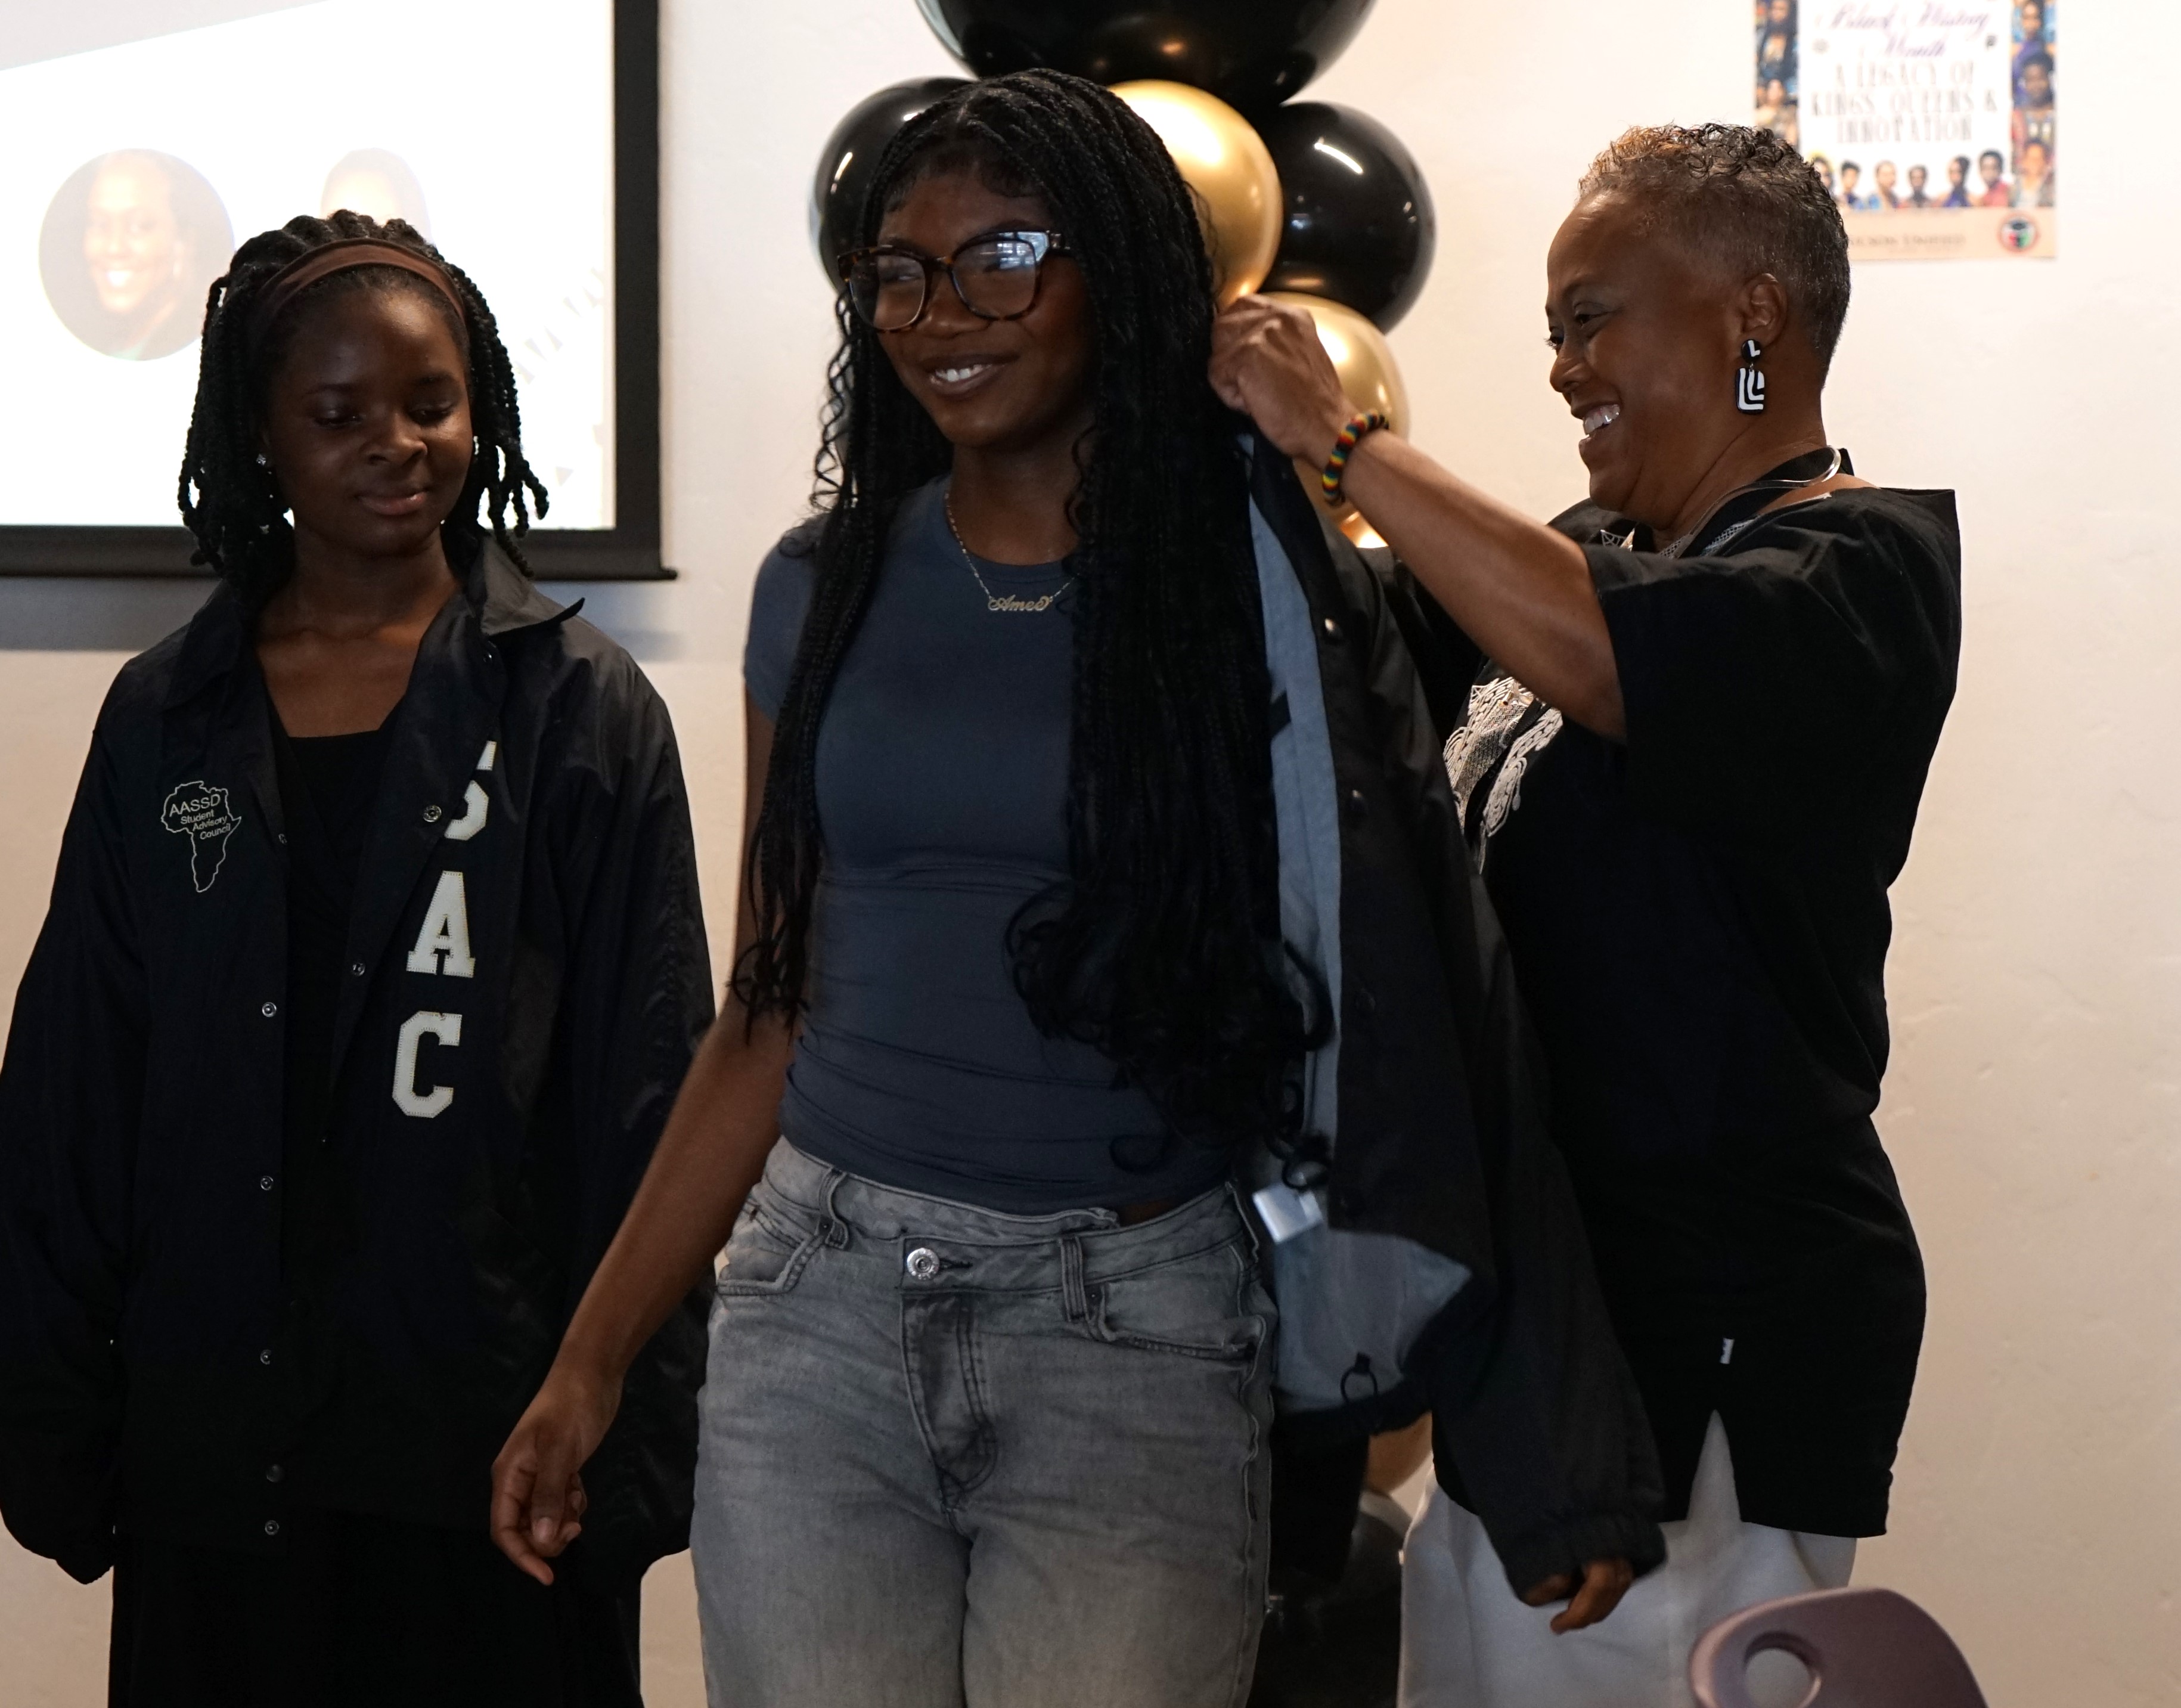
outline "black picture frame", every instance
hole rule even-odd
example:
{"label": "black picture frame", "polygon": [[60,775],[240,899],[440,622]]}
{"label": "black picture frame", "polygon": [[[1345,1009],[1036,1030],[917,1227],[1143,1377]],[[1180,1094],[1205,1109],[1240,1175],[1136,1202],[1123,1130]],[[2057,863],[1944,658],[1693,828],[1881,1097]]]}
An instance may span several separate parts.
{"label": "black picture frame", "polygon": [[[613,78],[615,340],[615,526],[609,529],[533,528],[524,539],[524,551],[539,580],[637,581],[674,578],[662,561],[660,320],[659,0],[613,0]],[[173,527],[0,526],[0,576],[166,579],[208,577],[209,570],[189,563],[193,541],[185,528]]]}

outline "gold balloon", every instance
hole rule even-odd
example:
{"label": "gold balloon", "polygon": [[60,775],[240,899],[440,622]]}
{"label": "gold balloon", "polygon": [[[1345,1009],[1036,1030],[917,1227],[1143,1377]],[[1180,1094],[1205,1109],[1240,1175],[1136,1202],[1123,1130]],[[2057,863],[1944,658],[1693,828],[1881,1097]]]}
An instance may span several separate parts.
{"label": "gold balloon", "polygon": [[[1384,413],[1394,433],[1405,438],[1409,423],[1409,403],[1405,387],[1384,336],[1368,318],[1339,303],[1300,293],[1268,292],[1265,299],[1300,307],[1311,315],[1321,343],[1331,360],[1345,396],[1356,411]],[[1352,542],[1363,547],[1385,544],[1352,504],[1344,502],[1331,512],[1335,523]],[[1297,475],[1314,500],[1323,503],[1320,470],[1296,462]]]}
{"label": "gold balloon", "polygon": [[1113,89],[1159,135],[1195,196],[1212,259],[1217,301],[1222,307],[1256,289],[1270,273],[1280,238],[1283,201],[1278,178],[1270,152],[1249,122],[1226,103],[1194,86],[1153,80],[1121,83]]}

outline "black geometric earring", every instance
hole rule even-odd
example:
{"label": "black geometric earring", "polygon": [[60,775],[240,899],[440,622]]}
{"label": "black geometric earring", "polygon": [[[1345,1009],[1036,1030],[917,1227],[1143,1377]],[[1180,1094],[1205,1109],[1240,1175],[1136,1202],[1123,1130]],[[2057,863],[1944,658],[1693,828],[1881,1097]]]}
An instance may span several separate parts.
{"label": "black geometric earring", "polygon": [[1765,375],[1756,367],[1763,351],[1755,340],[1747,340],[1743,346],[1744,366],[1739,370],[1736,405],[1740,412],[1752,414],[1765,412]]}

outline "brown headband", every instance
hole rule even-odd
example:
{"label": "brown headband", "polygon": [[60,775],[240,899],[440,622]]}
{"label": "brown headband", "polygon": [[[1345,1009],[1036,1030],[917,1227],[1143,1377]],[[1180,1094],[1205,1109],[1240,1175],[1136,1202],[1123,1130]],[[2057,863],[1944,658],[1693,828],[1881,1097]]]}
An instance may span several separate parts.
{"label": "brown headband", "polygon": [[306,252],[283,267],[266,283],[251,319],[248,340],[252,353],[260,349],[274,323],[305,290],[334,274],[366,266],[388,266],[404,270],[432,284],[448,299],[467,332],[467,322],[451,278],[439,265],[416,252],[377,238],[340,239]]}

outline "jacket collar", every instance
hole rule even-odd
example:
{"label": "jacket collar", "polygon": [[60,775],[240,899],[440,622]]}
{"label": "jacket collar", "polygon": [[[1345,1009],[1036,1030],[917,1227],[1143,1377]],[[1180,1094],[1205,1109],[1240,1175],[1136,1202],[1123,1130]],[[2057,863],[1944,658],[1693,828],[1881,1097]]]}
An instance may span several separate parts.
{"label": "jacket collar", "polygon": [[518,568],[495,541],[488,537],[469,575],[464,578],[464,589],[478,614],[481,630],[487,637],[496,637],[564,622],[579,612],[584,601],[579,599],[565,607],[544,594],[532,578]]}
{"label": "jacket collar", "polygon": [[[488,537],[467,572],[459,575],[461,589],[485,636],[494,638],[566,621],[582,609],[582,600],[565,607],[545,595],[507,556],[496,542]],[[188,624],[163,705],[167,710],[185,704],[216,680],[233,672],[248,641],[251,619],[231,587],[221,582]]]}

